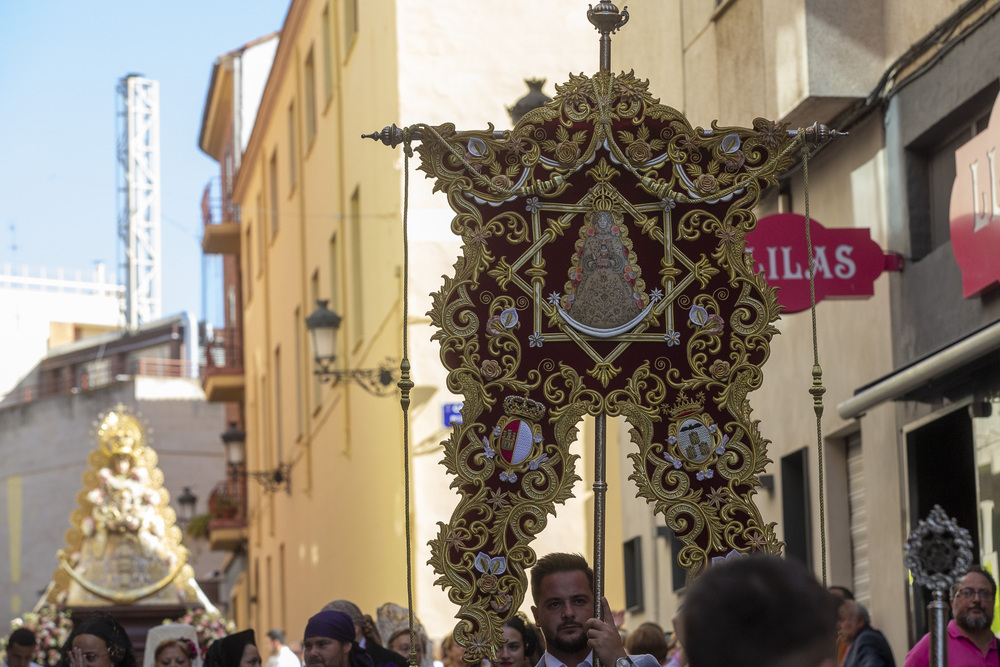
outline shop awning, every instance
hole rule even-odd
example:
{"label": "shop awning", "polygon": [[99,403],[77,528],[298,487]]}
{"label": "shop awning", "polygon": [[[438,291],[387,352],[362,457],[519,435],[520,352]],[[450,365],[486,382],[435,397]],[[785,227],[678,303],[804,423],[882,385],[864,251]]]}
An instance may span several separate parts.
{"label": "shop awning", "polygon": [[845,420],[861,416],[869,409],[889,400],[895,400],[931,381],[946,375],[965,365],[975,362],[981,357],[1000,348],[1000,321],[987,326],[944,348],[912,363],[890,374],[856,390],[854,396],[837,405],[838,414]]}

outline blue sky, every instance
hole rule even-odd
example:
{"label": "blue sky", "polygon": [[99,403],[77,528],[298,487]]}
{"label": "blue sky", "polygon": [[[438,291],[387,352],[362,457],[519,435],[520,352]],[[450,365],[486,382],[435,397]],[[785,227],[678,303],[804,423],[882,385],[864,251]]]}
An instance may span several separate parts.
{"label": "blue sky", "polygon": [[[160,83],[163,272],[163,315],[187,311],[203,319],[200,194],[207,181],[218,173],[218,166],[198,149],[197,138],[213,62],[217,56],[281,27],[289,3],[285,0],[187,0],[126,2],[38,0],[0,0],[0,269],[5,265],[58,268],[90,272],[97,261],[105,262],[111,275],[117,275],[115,117],[117,80],[128,73],[139,73]],[[219,301],[222,286],[212,285],[208,298]],[[218,308],[209,306],[208,318],[219,324]]]}

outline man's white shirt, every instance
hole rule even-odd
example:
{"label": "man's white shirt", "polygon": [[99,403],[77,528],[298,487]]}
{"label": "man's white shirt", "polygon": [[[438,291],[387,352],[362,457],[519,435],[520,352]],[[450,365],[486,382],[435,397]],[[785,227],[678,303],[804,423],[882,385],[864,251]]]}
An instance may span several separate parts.
{"label": "man's white shirt", "polygon": [[[640,655],[628,655],[634,667],[660,667],[658,661],[651,655],[644,654]],[[539,662],[535,667],[569,667],[550,653],[546,651]],[[593,663],[593,650],[588,655],[577,667],[592,667]],[[611,665],[602,665],[602,667],[615,667],[613,664]]]}
{"label": "man's white shirt", "polygon": [[302,667],[301,663],[295,654],[287,645],[283,645],[279,650],[277,654],[272,655],[267,662],[267,667]]}

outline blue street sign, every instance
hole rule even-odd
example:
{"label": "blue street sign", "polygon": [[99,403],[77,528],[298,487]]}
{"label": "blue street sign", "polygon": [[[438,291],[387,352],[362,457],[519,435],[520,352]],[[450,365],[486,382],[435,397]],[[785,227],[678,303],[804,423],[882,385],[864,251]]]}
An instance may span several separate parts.
{"label": "blue street sign", "polygon": [[448,403],[442,404],[443,418],[443,425],[446,427],[450,427],[453,425],[461,425],[462,423],[461,409],[463,405],[462,401],[455,403]]}

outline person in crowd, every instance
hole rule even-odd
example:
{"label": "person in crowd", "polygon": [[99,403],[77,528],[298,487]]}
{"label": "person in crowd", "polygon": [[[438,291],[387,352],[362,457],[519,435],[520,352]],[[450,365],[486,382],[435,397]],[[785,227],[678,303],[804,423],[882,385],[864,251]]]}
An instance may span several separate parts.
{"label": "person in crowd", "polygon": [[667,654],[668,658],[664,667],[687,667],[688,664],[685,652],[680,644],[677,633],[675,632],[668,643],[668,647]]}
{"label": "person in crowd", "polygon": [[546,650],[536,667],[574,667],[593,664],[593,653],[608,667],[659,667],[656,659],[649,655],[631,656],[627,654],[606,599],[602,599],[602,616],[606,621],[594,617],[594,572],[581,555],[555,552],[542,557],[531,569],[531,590],[534,604],[531,608],[535,621],[545,640]]}
{"label": "person in crowd", "polygon": [[[377,625],[378,631],[388,649],[408,658],[411,648],[409,626],[409,614],[406,608],[394,603],[385,603],[377,609]],[[420,667],[433,667],[433,647],[423,626],[418,619],[414,616],[414,632],[416,644],[416,664]]]}
{"label": "person in crowd", "polygon": [[625,642],[625,648],[629,654],[649,654],[656,658],[660,665],[666,665],[668,661],[668,646],[664,630],[657,623],[646,622],[630,633]]}
{"label": "person in crowd", "polygon": [[146,648],[143,654],[143,667],[202,667],[198,647],[198,637],[196,629],[191,624],[170,623],[151,627],[147,633],[144,644]]}
{"label": "person in crowd", "polygon": [[261,667],[261,657],[255,641],[255,632],[251,629],[230,635],[214,641],[209,647],[205,659],[205,667]]}
{"label": "person in crowd", "polygon": [[[989,665],[998,663],[997,641],[991,630],[997,586],[992,576],[978,565],[974,565],[951,589],[951,607],[953,619],[947,625],[947,642],[948,662],[950,667],[965,667],[969,665]],[[929,666],[930,638],[929,633],[918,641],[905,658],[904,667],[925,667]]]}
{"label": "person in crowd", "polygon": [[62,648],[60,667],[137,667],[137,661],[134,649],[126,631],[117,620],[107,612],[95,612],[83,618],[73,629]]}
{"label": "person in crowd", "polygon": [[310,618],[304,631],[303,646],[305,660],[308,667],[373,667],[371,656],[356,642],[356,628],[352,619],[347,613],[334,610],[322,610]]}
{"label": "person in crowd", "polygon": [[299,641],[293,641],[288,644],[290,649],[296,657],[299,663],[299,667],[303,667],[301,666],[304,665],[303,658],[302,643]]}
{"label": "person in crowd", "polygon": [[[839,585],[833,585],[828,587],[829,592],[842,601],[854,600],[853,592],[849,588]],[[842,665],[847,652],[849,648],[849,643],[845,643],[838,630],[837,637],[837,664]]]}
{"label": "person in crowd", "polygon": [[689,586],[677,625],[690,667],[731,667],[735,665],[756,665],[772,667],[835,667],[836,644],[833,632],[837,619],[838,601],[816,579],[810,572],[796,562],[769,555],[754,555],[733,559],[711,566]]}
{"label": "person in crowd", "polygon": [[36,663],[32,661],[37,649],[37,638],[31,630],[21,627],[12,631],[5,643],[5,656],[3,662],[3,667],[41,667]]}
{"label": "person in crowd", "polygon": [[491,667],[534,667],[542,653],[537,631],[526,619],[522,614],[518,613],[506,622],[503,627],[504,643],[497,648],[497,661],[493,663]]}
{"label": "person in crowd", "polygon": [[454,631],[445,636],[442,642],[442,667],[465,667],[463,659],[465,648],[457,643],[454,636]]}
{"label": "person in crowd", "polygon": [[156,647],[154,653],[154,664],[158,667],[192,667],[193,660],[197,653],[197,649],[189,640],[180,638],[170,638],[159,643]]}
{"label": "person in crowd", "polygon": [[301,663],[289,646],[286,644],[285,635],[282,629],[275,628],[266,633],[271,644],[272,654],[267,661],[267,667],[300,667]]}
{"label": "person in crowd", "polygon": [[351,618],[355,628],[355,642],[368,653],[376,667],[405,667],[409,664],[407,658],[382,646],[379,632],[370,616],[363,614],[358,606],[352,602],[342,599],[333,601],[324,606],[323,611],[332,610],[344,612]]}
{"label": "person in crowd", "polygon": [[842,600],[855,600],[853,593],[849,588],[839,585],[833,585],[828,587],[829,592]]}
{"label": "person in crowd", "polygon": [[840,605],[838,612],[838,630],[840,639],[850,646],[841,667],[895,667],[895,663],[889,643],[880,631],[872,627],[869,612],[864,606],[853,600],[845,600]]}

